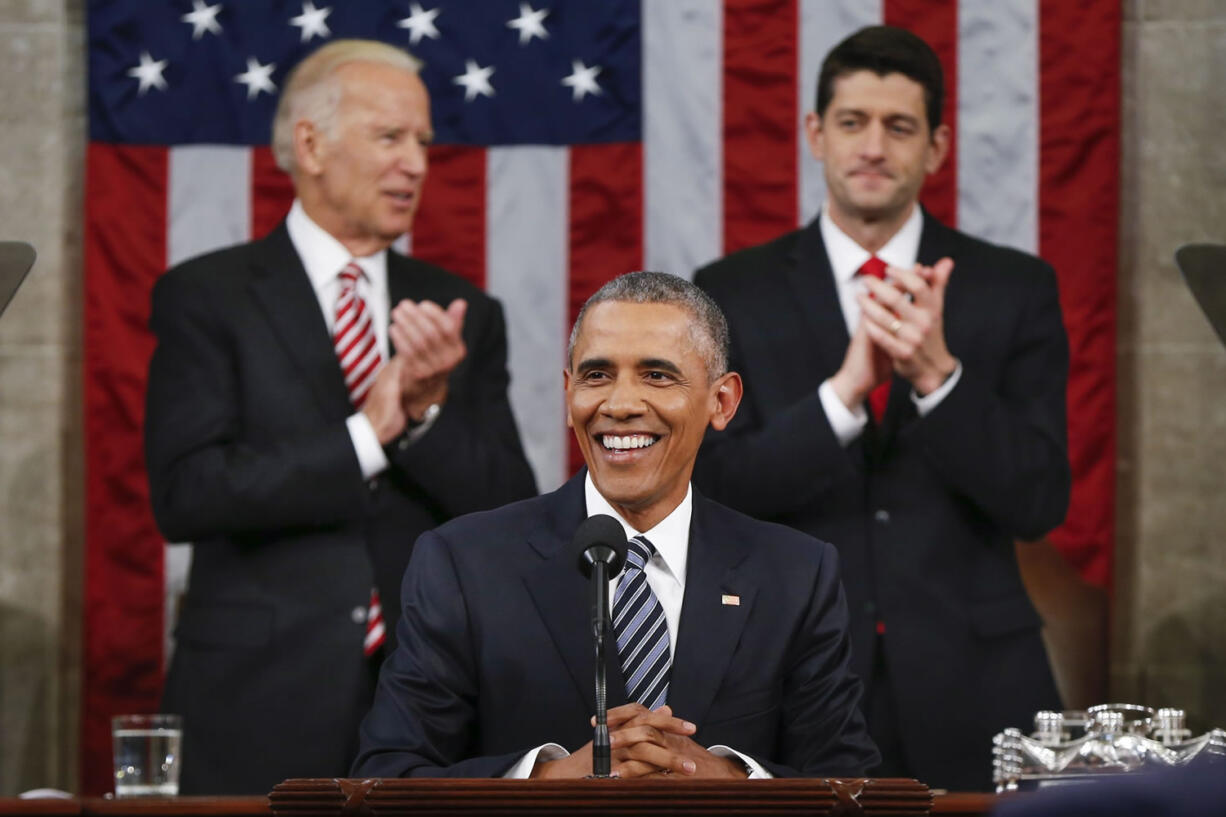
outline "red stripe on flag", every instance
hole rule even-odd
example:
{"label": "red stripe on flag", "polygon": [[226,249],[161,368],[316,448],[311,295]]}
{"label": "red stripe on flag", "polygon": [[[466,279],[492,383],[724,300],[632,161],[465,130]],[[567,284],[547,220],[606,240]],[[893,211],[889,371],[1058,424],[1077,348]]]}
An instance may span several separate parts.
{"label": "red stripe on flag", "polygon": [[796,33],[799,27],[797,0],[727,0],[724,11],[723,166],[724,250],[730,252],[767,241],[795,228],[798,220],[797,175],[797,149],[798,127],[796,75],[798,64]]}
{"label": "red stripe on flag", "polygon": [[[573,322],[584,302],[602,285],[618,275],[640,269],[643,263],[643,235],[642,148],[640,142],[574,146],[570,150],[569,269],[569,319]],[[569,435],[570,445],[569,462],[572,472],[584,463],[573,435]]]}
{"label": "red stripe on flag", "polygon": [[956,2],[935,3],[930,0],[884,0],[883,16],[885,24],[905,28],[925,40],[937,54],[943,68],[945,98],[942,110],[942,122],[949,125],[951,132],[949,152],[941,168],[926,181],[920,200],[933,216],[951,227],[957,225],[957,147],[958,23]]}
{"label": "red stripe on flag", "polygon": [[287,215],[294,199],[294,191],[292,181],[288,175],[277,167],[271,149],[266,146],[258,146],[251,149],[251,237],[262,238],[274,229]]}
{"label": "red stripe on flag", "polygon": [[145,381],[154,341],[147,329],[151,288],[166,265],[168,151],[164,148],[91,144],[87,156],[85,232],[84,417],[86,486],[82,720],[80,767],[82,793],[96,795],[112,789],[110,717],[116,713],[156,711],[161,694],[164,583],[163,572],[164,545],[152,518],[142,451]]}
{"label": "red stripe on flag", "polygon": [[452,271],[484,290],[486,277],[486,149],[461,146],[432,146],[429,151],[429,172],[423,194],[422,205],[416,214],[411,249],[413,256]]}
{"label": "red stripe on flag", "polygon": [[1071,363],[1068,396],[1070,457],[1073,471],[1073,496],[1065,524],[1049,537],[1090,582],[1106,587],[1111,583],[1114,533],[1115,449],[1116,292],[1120,94],[1120,12],[1118,0],[1090,0],[1080,3],[1041,0],[1039,42],[1040,98],[1039,236],[1040,254],[1058,270],[1064,319],[1069,333]]}

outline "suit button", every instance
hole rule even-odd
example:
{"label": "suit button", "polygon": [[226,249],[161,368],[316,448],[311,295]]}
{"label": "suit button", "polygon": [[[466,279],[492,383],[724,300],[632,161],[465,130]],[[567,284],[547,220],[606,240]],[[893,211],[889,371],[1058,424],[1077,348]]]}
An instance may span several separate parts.
{"label": "suit button", "polygon": [[396,448],[401,451],[405,451],[409,448],[410,442],[407,432],[396,441]]}
{"label": "suit button", "polygon": [[353,622],[359,624],[365,622],[367,613],[365,607],[357,606],[352,609],[351,614],[351,618]]}
{"label": "suit button", "polygon": [[863,607],[865,615],[874,615],[876,611],[876,606],[874,602],[868,601],[870,602],[865,602]]}
{"label": "suit button", "polygon": [[884,509],[879,509],[875,511],[873,516],[875,521],[880,524],[889,524],[890,520],[890,515],[888,511]]}
{"label": "suit button", "polygon": [[373,477],[368,482],[368,488],[371,493],[377,492],[380,486],[380,481],[378,477]]}

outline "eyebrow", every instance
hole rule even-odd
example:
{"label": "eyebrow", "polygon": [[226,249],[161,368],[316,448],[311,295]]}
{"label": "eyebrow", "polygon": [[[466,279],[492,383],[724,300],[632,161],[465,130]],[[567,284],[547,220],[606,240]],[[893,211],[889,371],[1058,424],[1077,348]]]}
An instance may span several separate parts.
{"label": "eyebrow", "polygon": [[[836,109],[833,113],[834,116],[849,115],[868,118],[868,112],[863,109],[850,107]],[[887,113],[884,118],[887,120],[893,120],[902,119],[915,124],[919,123],[919,118],[911,114],[904,112],[899,111]]]}
{"label": "eyebrow", "polygon": [[[646,358],[638,361],[636,365],[638,369],[659,369],[675,374],[681,374],[680,368],[673,362],[667,359],[659,358]],[[611,359],[605,358],[589,358],[580,362],[576,367],[577,373],[585,373],[593,370],[610,368],[614,365]]]}

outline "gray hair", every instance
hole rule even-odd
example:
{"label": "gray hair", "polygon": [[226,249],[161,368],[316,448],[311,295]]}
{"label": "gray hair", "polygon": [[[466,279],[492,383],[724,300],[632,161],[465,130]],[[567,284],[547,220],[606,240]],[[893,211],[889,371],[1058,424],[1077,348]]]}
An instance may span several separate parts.
{"label": "gray hair", "polygon": [[689,329],[692,343],[706,365],[709,383],[728,371],[729,346],[729,330],[725,316],[717,304],[702,290],[687,280],[671,274],[649,271],[639,271],[621,275],[605,284],[584,303],[574,323],[567,347],[567,369],[573,367],[573,354],[583,322],[589,310],[599,303],[611,301],[617,302],[670,304],[684,309],[693,317]]}
{"label": "gray hair", "polygon": [[336,116],[343,93],[343,86],[336,76],[338,68],[353,62],[369,62],[386,64],[417,75],[421,62],[403,49],[379,41],[359,39],[339,39],[319,48],[297,65],[289,75],[277,106],[272,129],[272,150],[278,167],[292,176],[296,168],[293,130],[298,121],[309,120],[330,139],[335,133]]}

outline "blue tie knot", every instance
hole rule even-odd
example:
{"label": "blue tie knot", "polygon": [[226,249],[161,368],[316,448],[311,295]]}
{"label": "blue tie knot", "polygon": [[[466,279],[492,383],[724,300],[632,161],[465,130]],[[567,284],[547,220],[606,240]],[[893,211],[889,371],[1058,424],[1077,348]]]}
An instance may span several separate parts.
{"label": "blue tie knot", "polygon": [[653,545],[644,537],[640,535],[628,540],[627,563],[627,569],[643,570],[646,564],[654,555],[656,551]]}

